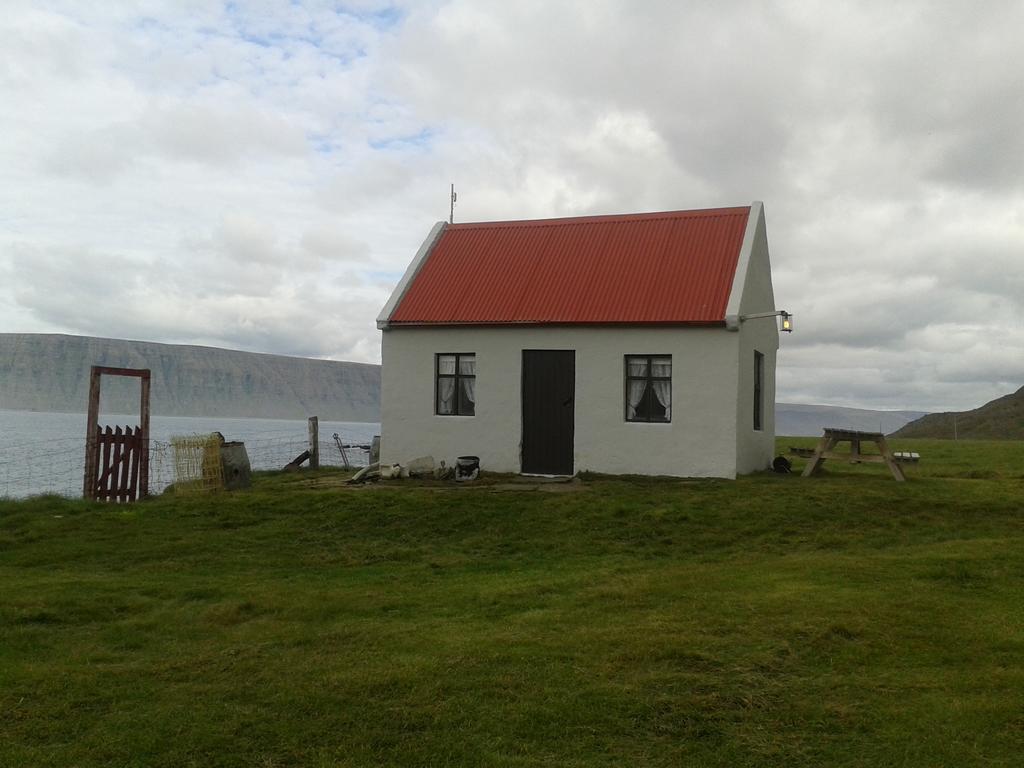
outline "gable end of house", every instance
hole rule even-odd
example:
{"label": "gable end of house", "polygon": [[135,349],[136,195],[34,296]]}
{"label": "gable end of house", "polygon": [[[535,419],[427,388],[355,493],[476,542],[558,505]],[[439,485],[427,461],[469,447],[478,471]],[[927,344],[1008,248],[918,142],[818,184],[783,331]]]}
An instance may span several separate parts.
{"label": "gable end of house", "polygon": [[726,308],[725,323],[727,330],[739,332],[741,308],[748,274],[759,226],[763,227],[764,217],[763,203],[755,200],[751,205],[743,240],[739,253],[732,286]]}
{"label": "gable end of house", "polygon": [[412,261],[377,318],[376,324],[379,330],[386,330],[389,326],[390,320],[395,310],[405,296],[420,270],[426,262],[430,254],[440,239],[447,225],[445,221],[437,221],[421,245]]}

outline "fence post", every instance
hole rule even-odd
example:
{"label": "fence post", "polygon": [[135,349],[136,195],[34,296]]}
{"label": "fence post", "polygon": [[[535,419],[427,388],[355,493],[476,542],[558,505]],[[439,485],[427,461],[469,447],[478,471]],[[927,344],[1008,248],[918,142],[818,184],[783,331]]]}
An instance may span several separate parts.
{"label": "fence post", "polygon": [[319,469],[319,448],[318,425],[318,417],[314,416],[308,418],[309,460],[311,469]]}
{"label": "fence post", "polygon": [[150,411],[151,373],[149,369],[144,369],[140,381],[140,424],[139,449],[140,453],[138,458],[139,474],[138,492],[135,498],[141,499],[149,496],[149,466],[150,436]]}
{"label": "fence post", "polygon": [[83,483],[83,497],[91,500],[97,497],[95,488],[98,465],[98,456],[97,452],[99,440],[98,429],[98,420],[100,401],[100,370],[98,366],[92,366],[90,370],[90,379],[86,439],[86,450]]}

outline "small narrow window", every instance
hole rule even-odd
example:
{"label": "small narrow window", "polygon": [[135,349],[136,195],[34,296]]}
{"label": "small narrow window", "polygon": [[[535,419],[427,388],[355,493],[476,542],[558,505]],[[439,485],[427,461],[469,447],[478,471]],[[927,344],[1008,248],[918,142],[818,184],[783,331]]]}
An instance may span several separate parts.
{"label": "small narrow window", "polygon": [[435,414],[440,415],[454,415],[471,416],[475,415],[475,354],[457,353],[436,354]]}
{"label": "small narrow window", "polygon": [[627,355],[625,359],[625,417],[628,422],[671,422],[671,385],[672,363],[671,356],[659,355]]}
{"label": "small narrow window", "polygon": [[754,352],[754,379],[753,428],[758,431],[762,430],[763,414],[763,394],[764,372],[764,355],[756,350]]}

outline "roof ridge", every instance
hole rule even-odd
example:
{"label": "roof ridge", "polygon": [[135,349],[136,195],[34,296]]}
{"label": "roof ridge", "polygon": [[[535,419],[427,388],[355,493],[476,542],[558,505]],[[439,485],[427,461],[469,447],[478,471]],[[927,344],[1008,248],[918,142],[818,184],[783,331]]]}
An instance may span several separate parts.
{"label": "roof ridge", "polygon": [[667,218],[708,218],[749,215],[750,205],[742,206],[702,209],[658,211],[623,214],[591,214],[576,216],[530,219],[518,219],[455,223],[447,225],[449,229],[496,228],[515,226],[547,227],[562,226],[585,223],[610,223]]}

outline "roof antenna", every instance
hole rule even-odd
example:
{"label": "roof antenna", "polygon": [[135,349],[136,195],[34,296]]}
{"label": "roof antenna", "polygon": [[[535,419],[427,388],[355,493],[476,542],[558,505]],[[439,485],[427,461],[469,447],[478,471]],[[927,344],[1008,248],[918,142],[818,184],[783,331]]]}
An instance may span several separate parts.
{"label": "roof antenna", "polygon": [[454,185],[452,182],[451,186],[450,205],[450,216],[449,223],[453,223],[454,219],[454,206],[457,199],[457,195],[454,189]]}

